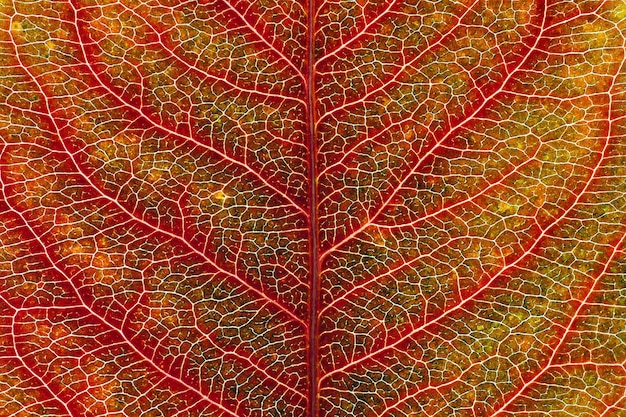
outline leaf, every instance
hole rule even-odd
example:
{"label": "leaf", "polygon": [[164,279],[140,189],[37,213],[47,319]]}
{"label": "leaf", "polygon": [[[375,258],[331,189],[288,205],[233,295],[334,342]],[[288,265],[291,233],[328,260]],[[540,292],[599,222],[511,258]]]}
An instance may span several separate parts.
{"label": "leaf", "polygon": [[626,4],[622,1],[443,0],[326,0],[308,4],[294,0],[113,1],[91,0],[8,0],[0,3],[0,136],[2,140],[0,170],[0,416],[566,416],[622,416],[626,410]]}

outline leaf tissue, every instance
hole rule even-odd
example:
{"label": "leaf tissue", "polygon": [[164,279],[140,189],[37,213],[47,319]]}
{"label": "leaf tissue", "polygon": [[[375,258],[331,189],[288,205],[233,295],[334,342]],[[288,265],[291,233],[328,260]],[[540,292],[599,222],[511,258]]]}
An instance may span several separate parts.
{"label": "leaf tissue", "polygon": [[135,417],[624,417],[626,411],[626,1],[615,0],[0,0],[0,417]]}

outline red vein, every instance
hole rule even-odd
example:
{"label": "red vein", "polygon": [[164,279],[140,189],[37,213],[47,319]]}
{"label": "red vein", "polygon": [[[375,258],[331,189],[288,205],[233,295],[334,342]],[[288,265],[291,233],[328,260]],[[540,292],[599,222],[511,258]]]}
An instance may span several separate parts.
{"label": "red vein", "polygon": [[[399,0],[394,0],[389,3],[386,9],[379,14],[370,22],[365,25],[359,32],[354,35],[347,41],[343,43],[338,47],[319,58],[315,64],[316,65],[332,55],[335,55],[347,47],[354,42],[361,36],[370,28],[384,17],[395,5],[399,3]],[[317,32],[321,32],[321,30]]]}
{"label": "red vein", "polygon": [[483,103],[470,115],[448,132],[423,155],[418,160],[410,171],[391,194],[383,202],[374,215],[369,217],[367,221],[360,227],[326,250],[321,255],[322,260],[338,248],[370,226],[373,222],[387,207],[406,183],[420,167],[428,157],[446,141],[450,136],[480,113],[496,96],[502,92],[505,86],[512,77],[526,62],[531,54],[536,48],[542,36],[546,18],[546,10],[545,6],[540,33],[536,37],[534,43],[528,50],[524,58],[520,60],[517,66],[507,76],[502,82],[499,88],[483,101]]}
{"label": "red vein", "polygon": [[279,55],[290,67],[294,69],[301,80],[306,83],[306,79],[304,75],[300,69],[296,67],[294,63],[289,59],[279,50],[270,42],[263,37],[251,23],[247,21],[246,17],[241,13],[232,5],[230,1],[226,0],[222,0],[223,3],[241,19],[244,23],[255,35],[273,51]]}
{"label": "red vein", "polygon": [[360,289],[365,289],[368,285],[385,277],[392,277],[397,272],[410,267],[421,260],[429,258],[444,246],[450,245],[458,241],[462,242],[462,241],[470,239],[481,240],[487,241],[487,239],[478,237],[468,236],[462,236],[458,237],[452,238],[442,243],[439,247],[435,248],[412,259],[408,262],[404,263],[380,275],[375,275],[359,284],[354,286],[339,297],[336,298],[321,310],[318,314],[321,316],[339,302],[348,298],[347,297]]}
{"label": "red vein", "polygon": [[315,0],[307,0],[307,84],[306,92],[307,98],[307,129],[309,153],[309,172],[308,181],[309,185],[310,235],[309,239],[311,268],[310,275],[310,293],[308,325],[308,338],[309,342],[308,361],[309,388],[308,397],[308,417],[317,417],[320,411],[318,402],[319,390],[319,363],[318,359],[319,341],[318,307],[320,292],[319,286],[320,272],[319,241],[318,203],[317,180],[318,176],[317,167],[317,135],[315,117],[316,86],[315,81]]}
{"label": "red vein", "polygon": [[[103,88],[125,106],[132,109],[145,119],[149,123],[156,128],[177,137],[191,142],[200,147],[208,150],[218,155],[223,159],[243,168],[257,178],[265,185],[290,203],[296,209],[304,215],[308,217],[308,212],[303,208],[284,192],[273,185],[267,180],[261,176],[259,172],[245,163],[230,157],[212,146],[199,141],[191,135],[187,136],[160,125],[155,122],[139,108],[126,101],[103,82],[95,71],[87,58],[88,55],[85,49],[85,44],[81,37],[77,22],[78,9],[75,8],[72,2],[69,3],[74,13],[74,23],[76,33],[80,40],[80,48],[83,55],[83,59],[84,63],[94,78],[98,81],[99,85]],[[25,70],[27,68],[22,64]],[[271,96],[277,95],[267,94]]]}
{"label": "red vein", "polygon": [[[217,344],[211,341],[207,335],[197,325],[193,326],[202,334],[204,339],[210,342],[218,350],[222,353],[221,357],[224,357],[228,355],[232,355],[246,362],[254,368],[265,375],[271,380],[277,384],[299,396],[305,399],[305,396],[294,388],[287,385],[280,380],[278,376],[268,375],[267,370],[263,369],[249,357],[240,354],[235,351],[227,351]],[[8,207],[16,214],[17,210],[10,206]],[[43,247],[43,243],[35,236],[39,244]],[[67,274],[63,273],[63,274],[68,280],[72,280]],[[48,254],[46,249],[46,257],[51,258]],[[57,174],[49,174],[56,178]],[[91,200],[81,200],[81,202],[87,202]],[[25,222],[27,221],[21,216],[19,217]],[[34,234],[34,232],[29,226],[29,230]],[[103,232],[113,228],[101,230]],[[100,197],[92,200],[98,200],[103,197]],[[56,266],[52,260],[50,259],[51,263]],[[130,221],[136,220],[133,217]],[[61,271],[57,266],[56,270]],[[300,319],[300,322],[304,325],[304,324]]]}
{"label": "red vein", "polygon": [[[493,417],[497,416],[500,412],[504,410],[518,398],[524,391],[528,387],[541,378],[553,363],[558,354],[581,311],[591,297],[600,280],[608,270],[616,254],[620,252],[620,248],[626,240],[626,232],[622,232],[622,236],[614,246],[611,254],[605,263],[601,271],[594,280],[590,289],[575,311],[563,333],[561,340],[553,350],[545,369],[538,373],[531,379],[525,383],[517,392],[498,409],[494,412]],[[613,135],[612,130],[613,123],[611,118],[614,104],[612,92],[615,86],[615,82],[626,62],[626,56],[623,56],[621,65],[613,79],[609,90],[609,94],[607,139],[603,148],[601,161],[607,157],[607,151],[610,140]],[[592,179],[594,178],[601,164],[598,164],[594,169]],[[626,39],[622,35],[623,46],[626,48]],[[579,201],[579,197],[572,206],[571,211]],[[593,181],[589,180],[588,186]]]}
{"label": "red vein", "polygon": [[[518,264],[525,260],[539,245],[544,237],[549,236],[548,231],[564,219],[566,219],[568,214],[576,208],[582,197],[588,190],[594,181],[596,174],[602,163],[605,157],[605,151],[603,151],[602,157],[598,163],[594,168],[593,172],[583,190],[577,195],[575,200],[568,209],[560,216],[553,221],[548,227],[544,228],[531,247],[527,249],[524,253],[520,254],[517,260],[506,266],[475,292],[438,317],[424,323],[396,341],[388,345],[373,351],[364,356],[326,374],[320,379],[323,380],[335,374],[342,372],[355,365],[373,357],[382,351],[394,348],[421,331],[425,329],[433,323],[437,322],[450,315],[454,312],[460,310],[473,299],[478,294],[486,289],[501,276],[507,271],[512,269]],[[608,139],[604,146],[606,151],[608,144]]]}
{"label": "red vein", "polygon": [[[45,256],[52,266],[60,275],[65,277],[75,293],[83,308],[84,308],[100,322],[110,329],[125,341],[130,348],[132,350],[155,369],[167,378],[170,378],[184,386],[198,395],[203,399],[225,412],[234,417],[239,417],[238,415],[224,407],[223,405],[213,400],[183,380],[166,373],[157,366],[154,362],[135,347],[122,331],[118,329],[106,321],[102,319],[85,303],[73,281],[67,274],[58,267],[51,257],[46,246],[38,235],[31,227],[29,223],[24,218],[20,212],[8,204],[8,202],[5,197],[10,210],[20,218],[26,227],[41,247]],[[4,189],[5,185],[2,183],[2,194],[5,195]]]}
{"label": "red vein", "polygon": [[439,391],[440,389],[452,386],[456,383],[461,382],[464,376],[471,373],[473,369],[479,367],[492,359],[493,358],[488,357],[473,364],[464,371],[466,372],[462,372],[455,378],[439,385],[432,386],[428,386],[422,389],[420,389],[416,392],[400,400],[395,403],[388,406],[381,412],[380,416],[384,416],[391,411],[398,408],[400,405],[409,399],[413,398],[422,393],[429,391]]}
{"label": "red vein", "polygon": [[393,224],[391,225],[376,223],[373,219],[372,224],[381,229],[395,229],[410,226],[416,226],[426,220],[432,218],[461,206],[487,193],[495,188],[499,185],[503,185],[509,179],[520,172],[524,167],[538,161],[534,159],[538,154],[542,146],[538,146],[534,153],[522,164],[515,166],[515,168],[494,182],[490,184],[474,195],[470,196],[448,206],[427,214],[413,221],[399,224]]}
{"label": "red vein", "polygon": [[[137,17],[141,19],[145,24],[151,28],[158,37],[159,43],[166,51],[170,52],[170,56],[183,65],[198,72],[206,77],[216,81],[224,83],[233,89],[240,92],[259,95],[271,98],[281,98],[285,100],[295,101],[305,105],[304,101],[296,97],[273,93],[249,89],[236,84],[221,76],[213,74],[187,62],[171,51],[165,45],[162,40],[162,33],[158,30],[145,18],[140,15],[132,8],[123,3],[114,3],[120,5],[131,12]],[[98,8],[101,6],[94,6],[80,7],[80,9],[75,8],[72,2],[70,3],[75,12],[78,10],[87,10],[91,8]],[[93,42],[84,42],[81,40],[80,44],[90,44]]]}
{"label": "red vein", "polygon": [[[128,6],[124,3],[118,3],[123,7],[130,12],[136,17],[150,27],[152,31],[156,34],[159,40],[159,45],[165,50],[169,52],[171,57],[184,66],[210,78],[217,80],[215,81],[225,82],[230,86],[240,91],[252,94],[257,94],[269,97],[275,98],[277,97],[285,100],[294,101],[306,106],[306,102],[296,97],[273,93],[263,92],[256,90],[244,89],[244,88],[231,83],[224,78],[219,77],[201,69],[195,65],[190,64],[173,52],[169,50],[163,41],[163,34],[146,18],[137,13],[136,10]],[[226,0],[223,0],[226,4]]]}
{"label": "red vein", "polygon": [[617,248],[623,244],[626,240],[626,233],[623,234],[619,241],[614,248],[608,260],[606,261],[602,270],[594,280],[593,284],[585,297],[579,305],[574,313],[565,329],[558,345],[553,349],[547,365],[542,371],[536,374],[533,378],[528,381],[508,400],[494,412],[493,417],[497,416],[501,412],[505,410],[511,404],[524,392],[524,390],[537,381],[554,365],[554,360],[565,342],[566,339],[581,311],[591,297],[600,280],[608,269],[616,254],[619,252]]}
{"label": "red vein", "polygon": [[[16,317],[20,311],[24,311],[22,309],[10,307],[14,309],[14,313],[11,319],[11,327],[12,331],[9,336],[11,339],[11,344],[14,348],[15,353],[15,357],[28,372],[40,383],[42,388],[49,393],[52,397],[58,401],[60,405],[64,408],[68,415],[73,416],[68,406],[56,393],[51,390],[41,377],[31,370],[27,365],[22,357],[17,350],[17,345],[15,341],[15,335],[18,333],[15,331]],[[2,193],[4,198],[4,185],[2,185]],[[9,210],[13,211],[13,209],[7,204]]]}
{"label": "red vein", "polygon": [[328,116],[357,103],[364,102],[369,97],[378,92],[383,91],[393,82],[409,67],[415,62],[424,57],[426,54],[431,52],[433,48],[437,46],[447,39],[451,32],[458,27],[464,18],[472,11],[473,7],[477,5],[480,0],[475,0],[463,13],[458,19],[457,25],[451,26],[449,31],[428,47],[413,58],[408,61],[406,61],[390,79],[376,88],[365,94],[360,98],[351,102],[344,104],[324,113],[318,120],[319,124]]}
{"label": "red vein", "polygon": [[[278,308],[302,326],[307,327],[302,319],[297,316],[289,309],[278,301],[270,298],[263,292],[257,289],[243,279],[229,271],[221,267],[210,259],[205,253],[200,251],[193,246],[182,237],[168,231],[163,230],[136,216],[128,210],[116,200],[105,193],[91,181],[90,177],[83,172],[80,167],[73,154],[68,150],[67,146],[60,133],[56,120],[50,116],[57,135],[65,151],[68,155],[78,174],[83,177],[88,184],[103,198],[111,203],[128,216],[135,221],[152,230],[170,237],[176,241],[180,242],[190,250],[199,256],[217,270],[236,280],[245,287]],[[44,93],[36,78],[23,63],[20,56],[15,50],[21,66],[31,77],[37,86],[44,99],[47,111],[50,112],[50,108],[47,97]]]}
{"label": "red vein", "polygon": [[[511,269],[520,262],[536,248],[552,226],[544,229],[534,245],[522,254],[521,254],[517,260],[492,277],[481,289],[455,306],[434,320],[428,322],[391,344],[376,350],[359,359],[328,373],[321,378],[321,381],[337,373],[345,371],[348,368],[375,356],[381,352],[395,347],[424,329],[431,324],[448,316],[453,312],[462,308],[479,293],[490,286],[494,281],[506,271]],[[599,170],[607,156],[607,150],[609,145],[611,132],[611,120],[610,116],[613,103],[612,97],[609,93],[609,99],[608,136],[604,144],[601,157],[598,163],[594,168],[587,183],[582,191],[579,193],[569,209],[553,222],[553,226],[557,224],[562,220],[566,218],[568,213],[575,210],[580,201],[596,178]],[[605,264],[603,270],[596,279],[592,288],[593,289],[601,277],[608,268],[611,260],[618,251],[618,247],[626,238],[626,233],[624,233],[619,242],[614,248],[610,258]],[[590,296],[593,291],[589,291],[587,295],[576,311],[567,329],[569,329],[580,310]],[[554,350],[549,363],[552,363],[556,353],[564,342],[563,338],[560,343]],[[512,402],[512,398],[499,410],[502,410]],[[539,377],[537,374],[526,386]],[[613,87],[609,88],[610,93]],[[568,334],[566,329],[564,334]]]}

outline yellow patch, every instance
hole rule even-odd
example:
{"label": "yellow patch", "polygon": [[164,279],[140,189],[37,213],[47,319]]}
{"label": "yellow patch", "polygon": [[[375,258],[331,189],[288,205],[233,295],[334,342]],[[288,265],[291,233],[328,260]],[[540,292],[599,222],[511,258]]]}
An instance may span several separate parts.
{"label": "yellow patch", "polygon": [[213,201],[223,205],[228,199],[230,197],[222,190],[216,191],[218,192],[213,193],[211,197]]}
{"label": "yellow patch", "polygon": [[619,20],[626,18],[626,1],[618,1],[616,2],[615,3],[615,7],[614,7],[612,12],[612,16]]}
{"label": "yellow patch", "polygon": [[516,213],[518,209],[518,207],[514,205],[509,204],[505,202],[500,201],[499,203],[498,201],[497,213],[503,215],[510,215]]}
{"label": "yellow patch", "polygon": [[11,31],[15,33],[20,33],[23,31],[23,27],[21,23],[16,21],[14,21],[11,26]]}

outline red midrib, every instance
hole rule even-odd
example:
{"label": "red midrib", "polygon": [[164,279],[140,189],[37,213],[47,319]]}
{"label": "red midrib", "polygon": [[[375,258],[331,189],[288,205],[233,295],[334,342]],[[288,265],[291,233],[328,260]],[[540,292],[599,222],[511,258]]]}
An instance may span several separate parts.
{"label": "red midrib", "polygon": [[319,233],[317,206],[317,147],[315,123],[315,47],[314,37],[315,31],[314,24],[315,8],[314,0],[308,0],[307,21],[306,93],[307,109],[307,130],[309,158],[308,186],[309,190],[309,219],[310,285],[308,328],[309,349],[307,359],[309,388],[308,393],[308,417],[317,417],[318,413],[318,325],[319,273],[320,268],[319,259],[318,237]]}

